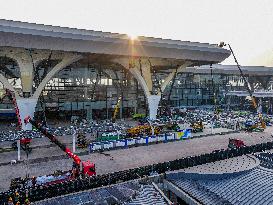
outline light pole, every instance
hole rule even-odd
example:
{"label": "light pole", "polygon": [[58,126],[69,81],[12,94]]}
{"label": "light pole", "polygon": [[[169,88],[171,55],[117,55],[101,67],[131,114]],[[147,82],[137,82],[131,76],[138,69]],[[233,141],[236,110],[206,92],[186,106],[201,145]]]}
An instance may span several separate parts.
{"label": "light pole", "polygon": [[73,132],[73,136],[72,134],[73,140],[73,150],[72,148],[74,154],[76,151],[76,129],[73,127],[72,126]]}
{"label": "light pole", "polygon": [[[21,139],[17,140],[17,144],[18,154],[18,161],[22,160],[21,159],[20,146],[21,148],[20,144],[20,140]],[[14,133],[14,135],[15,135],[15,134]]]}
{"label": "light pole", "polygon": [[31,149],[30,151],[30,147],[25,145],[25,150],[27,158],[26,163],[26,176],[28,179],[29,175],[29,156]]}
{"label": "light pole", "polygon": [[211,120],[211,134],[213,134],[213,123],[214,125],[213,121],[213,117]]}

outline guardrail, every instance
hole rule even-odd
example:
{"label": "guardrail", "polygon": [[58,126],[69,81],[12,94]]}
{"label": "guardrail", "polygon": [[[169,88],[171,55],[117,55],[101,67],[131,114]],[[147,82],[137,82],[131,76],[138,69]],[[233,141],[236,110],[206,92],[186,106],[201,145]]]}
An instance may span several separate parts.
{"label": "guardrail", "polygon": [[[37,186],[29,188],[17,190],[21,197],[19,202],[23,203],[25,199],[27,194],[31,202],[33,202],[70,193],[91,189],[130,180],[137,179],[147,176],[155,172],[159,174],[164,173],[167,171],[172,171],[195,166],[220,160],[223,160],[228,158],[240,156],[257,152],[261,152],[266,150],[273,149],[273,142],[269,142],[265,143],[249,146],[243,147],[235,149],[217,150],[210,153],[203,154],[196,156],[191,156],[179,159],[145,166],[106,174],[83,178],[83,179],[78,178],[74,180],[66,181],[62,183],[45,186]],[[9,190],[9,191],[0,193],[0,204],[7,203],[9,197],[14,195],[14,190]]]}

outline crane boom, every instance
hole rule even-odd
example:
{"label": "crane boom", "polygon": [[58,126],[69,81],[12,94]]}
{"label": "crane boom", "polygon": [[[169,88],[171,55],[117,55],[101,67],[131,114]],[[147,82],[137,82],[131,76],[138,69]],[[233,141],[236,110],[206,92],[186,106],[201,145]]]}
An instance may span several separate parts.
{"label": "crane boom", "polygon": [[71,158],[72,158],[77,165],[80,166],[81,162],[81,160],[77,155],[73,154],[73,152],[62,143],[52,134],[47,131],[45,127],[44,127],[40,124],[31,119],[29,115],[28,117],[24,119],[24,122],[25,124],[30,123],[35,127],[43,134],[50,139],[51,142],[55,144],[59,147]]}
{"label": "crane boom", "polygon": [[250,96],[252,101],[253,107],[257,110],[259,119],[261,123],[262,128],[266,128],[265,122],[264,121],[262,117],[262,115],[258,110],[258,108],[255,97],[254,98],[253,93],[249,87],[248,83],[242,71],[240,66],[234,53],[229,43],[228,46],[231,52],[236,63],[239,70],[241,76],[244,82],[244,84]]}

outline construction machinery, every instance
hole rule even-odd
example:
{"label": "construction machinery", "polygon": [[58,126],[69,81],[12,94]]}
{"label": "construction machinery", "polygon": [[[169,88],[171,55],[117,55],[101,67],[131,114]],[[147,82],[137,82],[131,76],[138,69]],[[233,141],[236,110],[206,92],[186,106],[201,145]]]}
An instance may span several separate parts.
{"label": "construction machinery", "polygon": [[195,121],[197,122],[192,122],[190,127],[192,128],[192,132],[196,133],[199,132],[203,132],[204,127],[202,121]]}
{"label": "construction machinery", "polygon": [[[242,71],[241,66],[240,66],[234,53],[232,48],[231,48],[230,44],[227,44],[233,56],[235,62],[237,66],[244,83],[244,85],[248,92],[252,102],[252,104],[255,110],[257,111],[260,123],[257,124],[256,127],[260,127],[262,132],[266,127],[266,125],[263,119],[262,113],[260,112],[257,104],[256,101],[255,97],[253,95],[253,91],[250,89],[249,84],[245,77],[245,76]],[[226,46],[227,45],[223,42],[220,42],[219,48],[220,47]]]}
{"label": "construction machinery", "polygon": [[77,137],[77,146],[80,148],[86,148],[88,143],[87,142],[86,135],[82,133],[79,133]]}
{"label": "construction machinery", "polygon": [[163,127],[165,128],[163,129],[174,131],[178,131],[180,128],[178,124],[178,123],[171,121],[167,122],[166,122]]}
{"label": "construction machinery", "polygon": [[230,138],[229,141],[228,148],[238,148],[246,146],[242,140]]}
{"label": "construction machinery", "polygon": [[[155,135],[160,134],[161,130],[160,127],[156,126],[152,128],[151,125],[145,124],[146,125],[141,125],[131,128],[127,129],[127,136],[130,137],[137,137],[141,135],[152,135],[153,133],[153,131]],[[152,130],[153,128],[154,130],[154,131]]]}
{"label": "construction machinery", "polygon": [[114,114],[113,112],[112,122],[115,122],[116,120],[117,115],[120,108],[121,99],[121,95],[118,99],[116,106],[115,104]]}
{"label": "construction machinery", "polygon": [[48,132],[46,128],[37,123],[29,117],[28,117],[24,120],[25,124],[30,123],[43,134],[50,139],[51,143],[52,142],[62,149],[68,156],[74,160],[74,165],[76,169],[76,175],[77,175],[81,174],[85,176],[86,175],[91,176],[96,174],[95,169],[95,164],[89,162],[91,161],[82,162],[80,158],[78,156],[71,152],[71,150],[62,143],[52,134]]}
{"label": "construction machinery", "polygon": [[95,166],[95,164],[88,161],[82,162],[81,159],[62,143],[52,134],[48,132],[46,128],[41,125],[42,124],[37,123],[29,117],[27,117],[24,121],[25,124],[30,123],[35,127],[43,134],[50,139],[50,141],[57,145],[60,148],[68,155],[68,157],[73,159],[73,165],[72,170],[66,171],[57,171],[59,172],[53,174],[36,177],[35,176],[35,180],[27,178],[23,180],[21,178],[20,180],[16,179],[12,180],[11,184],[11,188],[16,188],[20,187],[22,183],[28,184],[26,182],[31,182],[32,180],[32,185],[47,185],[60,183],[69,180],[77,178],[81,176],[92,176],[96,175]]}
{"label": "construction machinery", "polygon": [[245,131],[252,132],[262,132],[264,131],[264,127],[261,122],[247,121],[245,123]]}
{"label": "construction machinery", "polygon": [[[31,149],[30,144],[32,140],[31,138],[22,138],[18,141],[20,141],[20,147],[25,151],[30,153],[32,151],[32,147]],[[11,145],[14,150],[17,150],[18,149],[17,145],[17,141],[16,141],[11,144],[13,145]]]}

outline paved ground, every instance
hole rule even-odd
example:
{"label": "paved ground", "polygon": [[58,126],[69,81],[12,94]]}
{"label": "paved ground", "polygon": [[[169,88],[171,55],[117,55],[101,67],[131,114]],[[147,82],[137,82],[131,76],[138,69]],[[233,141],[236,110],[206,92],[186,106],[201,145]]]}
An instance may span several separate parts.
{"label": "paved ground", "polygon": [[[46,138],[33,139],[30,146],[34,148],[32,152],[29,156],[28,159],[34,159],[47,157],[64,155],[64,152],[63,152],[54,144],[50,142],[48,138],[44,137]],[[17,158],[17,151],[11,151],[7,152],[4,152],[0,154],[0,165],[1,167],[1,163],[8,163],[12,160]],[[72,151],[72,136],[60,136],[62,137],[57,137],[57,138],[68,146]],[[208,130],[204,130],[204,132],[200,133],[193,133],[191,134],[195,137],[211,134],[211,129],[206,129]],[[214,129],[214,133],[227,132],[232,130],[221,128],[216,128],[218,129]],[[21,152],[21,159],[23,160],[27,159],[27,157],[24,151],[22,149]],[[77,149],[78,152],[85,151],[82,149]],[[4,145],[7,147],[7,144]]]}
{"label": "paved ground", "polygon": [[[58,156],[64,154],[55,144],[51,143],[49,139],[46,137],[42,137],[44,138],[39,138],[33,139],[31,143],[31,147],[35,148],[29,156],[29,159],[33,159],[46,157],[51,156]],[[11,161],[12,160],[17,159],[17,151],[12,151],[8,152],[0,153],[0,166],[1,164],[2,163],[7,163]],[[209,134],[214,133],[226,132],[231,131],[231,130],[224,128],[217,128],[212,130],[210,129],[204,129],[204,132],[200,133],[192,133],[192,136],[200,136]],[[69,136],[59,136],[57,137],[60,141],[64,143],[72,150],[72,136],[68,135]],[[0,148],[4,148],[11,147],[12,142],[4,142],[0,143]],[[21,151],[21,159],[23,160],[27,158],[26,154],[22,149]],[[88,134],[88,138],[90,139],[90,137]],[[77,151],[83,151],[78,149]]]}
{"label": "paved ground", "polygon": [[[270,133],[273,131],[273,127],[268,127],[264,133],[247,133],[243,132],[225,135],[217,135],[200,138],[191,139],[189,140],[158,144],[148,146],[136,147],[128,149],[116,150],[108,151],[103,154],[97,153],[81,156],[82,161],[89,160],[96,163],[97,174],[102,174],[146,165],[154,163],[162,162],[192,155],[197,155],[203,153],[208,153],[216,149],[223,149],[227,148],[228,140],[230,138],[238,138],[245,141],[246,145],[250,145],[273,140]],[[33,175],[37,176],[51,173],[57,169],[68,170],[71,168],[72,163],[72,159],[62,159],[53,161],[37,163],[29,165],[29,172],[31,176]],[[23,177],[26,173],[26,164],[22,163],[21,164],[0,166],[0,191],[3,191],[9,188],[10,179],[20,176]],[[55,147],[47,148],[34,149],[30,157],[31,158],[50,156],[59,156],[60,152],[59,148]],[[16,159],[16,152],[12,152],[8,153],[4,153],[0,154],[0,162],[6,161],[10,159]],[[24,159],[27,156],[23,155]],[[47,140],[45,138],[41,140]]]}

